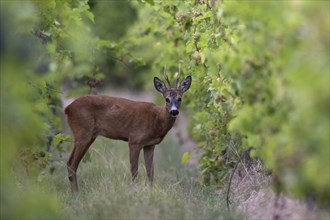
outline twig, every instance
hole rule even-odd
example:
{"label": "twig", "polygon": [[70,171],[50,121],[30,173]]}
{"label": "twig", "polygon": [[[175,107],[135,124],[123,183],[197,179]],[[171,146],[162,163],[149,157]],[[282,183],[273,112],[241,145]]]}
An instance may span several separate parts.
{"label": "twig", "polygon": [[230,209],[229,202],[230,204],[229,198],[230,190],[233,177],[236,170],[238,166],[239,162],[237,162],[230,177],[230,179],[228,185],[226,200],[228,213],[230,210]]}
{"label": "twig", "polygon": [[[41,87],[42,86],[32,81],[29,81],[28,84],[36,88],[40,89]],[[48,90],[61,94],[65,94],[63,92],[57,89],[49,88],[51,87],[47,86],[47,90]]]}
{"label": "twig", "polygon": [[125,68],[129,68],[130,66],[122,59],[124,58],[120,58],[110,55],[108,55],[109,57],[123,64]]}

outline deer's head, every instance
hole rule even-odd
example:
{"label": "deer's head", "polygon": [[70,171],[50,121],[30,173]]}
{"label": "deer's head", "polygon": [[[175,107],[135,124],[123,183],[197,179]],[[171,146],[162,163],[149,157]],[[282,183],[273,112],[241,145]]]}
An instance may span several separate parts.
{"label": "deer's head", "polygon": [[182,80],[179,85],[180,75],[180,65],[179,68],[179,73],[177,78],[176,81],[175,87],[172,87],[169,81],[166,71],[166,66],[164,69],[164,77],[167,82],[168,86],[169,87],[166,86],[164,82],[157,77],[154,77],[154,85],[157,91],[158,91],[162,94],[165,99],[166,104],[166,108],[172,117],[176,117],[179,113],[179,111],[182,99],[183,93],[187,91],[189,88],[191,84],[192,79],[191,76],[187,76],[184,80]]}

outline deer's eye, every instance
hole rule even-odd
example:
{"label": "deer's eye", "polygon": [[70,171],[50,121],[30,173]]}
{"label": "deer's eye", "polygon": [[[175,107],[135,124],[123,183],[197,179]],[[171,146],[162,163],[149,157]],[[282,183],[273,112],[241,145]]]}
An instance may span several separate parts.
{"label": "deer's eye", "polygon": [[180,102],[181,102],[182,99],[180,98],[179,97],[177,101]]}
{"label": "deer's eye", "polygon": [[166,103],[170,103],[170,102],[169,98],[167,98],[165,99]]}

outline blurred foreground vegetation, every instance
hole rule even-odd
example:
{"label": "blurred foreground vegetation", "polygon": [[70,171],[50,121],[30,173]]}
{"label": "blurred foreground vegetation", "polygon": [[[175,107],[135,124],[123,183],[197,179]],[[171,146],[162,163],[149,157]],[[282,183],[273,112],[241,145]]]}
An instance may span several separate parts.
{"label": "blurred foreground vegetation", "polygon": [[53,161],[65,161],[67,152],[71,150],[70,141],[63,117],[62,98],[97,92],[106,87],[152,88],[152,76],[160,74],[165,63],[173,80],[180,64],[184,75],[192,74],[193,85],[184,100],[184,106],[191,119],[190,131],[199,144],[202,154],[199,163],[205,184],[220,186],[227,184],[230,171],[239,163],[247,165],[248,161],[243,159],[245,150],[252,149],[251,153],[262,160],[267,168],[273,171],[275,191],[288,193],[303,199],[308,199],[324,207],[329,207],[329,45],[329,1],[269,1],[265,2],[205,1],[99,1],[74,0],[63,1],[50,0],[46,1],[1,1],[0,51],[1,79],[1,218],[58,218],[62,214],[58,211],[62,200],[48,173],[58,174]]}

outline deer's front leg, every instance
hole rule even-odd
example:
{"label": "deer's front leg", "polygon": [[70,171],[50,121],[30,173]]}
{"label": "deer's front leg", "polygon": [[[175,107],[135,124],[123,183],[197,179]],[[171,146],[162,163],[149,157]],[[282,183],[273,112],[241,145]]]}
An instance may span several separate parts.
{"label": "deer's front leg", "polygon": [[155,146],[154,145],[152,146],[145,146],[144,149],[144,157],[146,170],[149,182],[150,182],[151,185],[153,181],[154,171],[153,160],[154,150]]}
{"label": "deer's front leg", "polygon": [[141,149],[139,146],[131,144],[129,144],[129,148],[130,164],[131,170],[132,182],[134,182],[137,176],[138,172],[138,165],[139,157]]}

